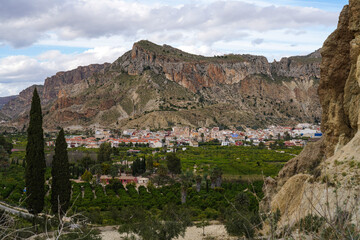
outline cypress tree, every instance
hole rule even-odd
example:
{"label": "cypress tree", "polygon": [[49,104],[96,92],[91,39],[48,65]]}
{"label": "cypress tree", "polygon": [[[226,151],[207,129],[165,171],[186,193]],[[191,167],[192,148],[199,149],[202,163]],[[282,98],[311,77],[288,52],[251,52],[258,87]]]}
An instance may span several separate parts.
{"label": "cypress tree", "polygon": [[52,173],[52,186],[51,205],[53,213],[57,214],[60,213],[61,215],[65,213],[69,206],[71,191],[70,172],[67,149],[67,145],[64,134],[64,130],[61,129],[56,140],[55,149],[55,154],[53,158],[51,175]]}
{"label": "cypress tree", "polygon": [[30,113],[30,119],[29,126],[27,130],[26,162],[25,179],[26,189],[27,195],[26,202],[29,212],[33,213],[36,215],[42,211],[44,206],[45,186],[44,188],[45,178],[45,169],[46,167],[44,151],[44,141],[42,125],[42,115],[40,99],[35,87],[33,94]]}
{"label": "cypress tree", "polygon": [[180,174],[181,172],[181,163],[180,158],[177,157],[175,153],[169,153],[166,157],[168,170],[173,174]]}

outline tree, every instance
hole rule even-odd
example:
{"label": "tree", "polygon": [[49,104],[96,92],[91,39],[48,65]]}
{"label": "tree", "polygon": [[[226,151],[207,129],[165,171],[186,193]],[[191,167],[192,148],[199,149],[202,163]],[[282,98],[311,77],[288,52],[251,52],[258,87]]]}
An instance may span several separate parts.
{"label": "tree", "polygon": [[51,205],[53,213],[63,215],[67,210],[69,206],[71,192],[70,173],[68,156],[67,149],[67,144],[65,138],[64,131],[65,130],[61,129],[56,140],[55,149],[55,153],[53,158],[51,174],[52,174],[52,184]]}
{"label": "tree", "polygon": [[11,155],[11,151],[13,147],[13,144],[9,142],[8,143],[3,135],[0,135],[0,146],[4,146],[3,147],[9,155],[10,153]]}
{"label": "tree", "polygon": [[9,165],[9,159],[7,151],[6,152],[4,148],[1,144],[0,146],[0,169],[4,169],[8,167]]}
{"label": "tree", "polygon": [[199,217],[202,219],[197,223],[196,222],[196,227],[198,228],[202,228],[202,233],[203,231],[202,235],[205,236],[205,227],[209,226],[210,224],[208,220],[207,220],[205,215],[203,214],[202,213]]}
{"label": "tree", "polygon": [[93,176],[88,170],[85,170],[84,174],[81,176],[81,179],[84,181],[90,182],[92,180]]}
{"label": "tree", "polygon": [[258,146],[259,149],[264,149],[265,147],[265,146],[264,142],[260,142]]}
{"label": "tree", "polygon": [[200,192],[201,188],[202,177],[199,175],[197,175],[195,181],[196,179],[196,191],[199,192]]}
{"label": "tree", "polygon": [[132,174],[133,176],[137,176],[143,174],[146,170],[146,168],[145,159],[141,160],[138,158],[134,161],[133,160],[132,169]]}
{"label": "tree", "polygon": [[217,187],[221,187],[222,181],[222,169],[218,167],[215,167],[212,171],[210,176],[211,182],[211,186],[212,188]]}
{"label": "tree", "polygon": [[113,147],[112,150],[113,155],[118,156],[119,156],[119,149],[115,147]]}
{"label": "tree", "polygon": [[191,187],[191,184],[193,180],[193,173],[192,171],[188,171],[186,172],[181,174],[180,178],[181,180],[181,203],[184,204],[186,203],[187,194],[187,190],[190,185]]}
{"label": "tree", "polygon": [[119,167],[116,165],[111,165],[110,170],[109,169],[110,175],[111,175],[113,179],[117,176],[119,175]]}
{"label": "tree", "polygon": [[127,238],[129,238],[129,234],[137,233],[138,229],[139,222],[141,222],[146,216],[145,212],[141,208],[135,207],[125,207],[121,209],[120,216],[120,222],[121,224],[118,230],[121,233],[125,233],[127,234]]}
{"label": "tree", "polygon": [[138,224],[136,228],[136,233],[144,240],[170,240],[174,238],[178,238],[180,236],[184,236],[186,229],[191,223],[189,211],[182,209],[178,208],[175,204],[170,204],[165,206],[160,216],[154,216],[147,214]]}
{"label": "tree", "polygon": [[31,231],[33,229],[29,228],[26,228],[22,227],[17,218],[13,215],[1,209],[0,210],[0,238],[1,240],[14,239],[24,239],[33,236],[35,233]]}
{"label": "tree", "polygon": [[209,190],[209,187],[208,174],[209,173],[205,172],[203,174],[203,179],[205,180],[206,186],[206,191],[208,194]]}
{"label": "tree", "polygon": [[239,236],[237,237],[245,236],[248,238],[252,239],[254,235],[256,226],[258,226],[260,222],[259,216],[258,212],[250,211],[250,203],[248,195],[244,193],[239,193],[235,198],[233,203],[226,209],[225,214],[225,227],[227,231],[230,235]]}
{"label": "tree", "polygon": [[109,143],[102,143],[100,146],[99,152],[98,155],[98,162],[101,163],[106,162],[111,160],[110,156],[111,156],[112,151],[111,144]]}
{"label": "tree", "polygon": [[180,158],[177,157],[175,153],[169,153],[166,158],[167,162],[167,167],[170,172],[170,173],[175,174],[180,174],[181,172],[181,163]]}
{"label": "tree", "polygon": [[150,156],[146,158],[146,170],[149,170],[150,172],[152,171],[154,166],[153,165],[153,158],[154,157]]}
{"label": "tree", "polygon": [[27,131],[26,161],[25,179],[26,191],[27,195],[26,202],[28,208],[30,212],[36,215],[42,211],[44,206],[45,186],[44,187],[45,179],[45,171],[46,165],[44,151],[44,141],[42,125],[42,115],[40,99],[35,87],[33,94],[30,113],[30,122]]}
{"label": "tree", "polygon": [[81,162],[81,166],[82,164],[84,168],[89,170],[90,166],[94,164],[95,163],[88,154],[86,156],[82,158],[80,162]]}
{"label": "tree", "polygon": [[159,165],[158,169],[157,167],[157,177],[156,175],[153,179],[155,183],[156,182],[159,187],[161,185],[168,181],[169,176],[168,178],[168,171],[166,167],[162,165]]}
{"label": "tree", "polygon": [[291,140],[291,138],[290,134],[286,131],[284,137],[285,142],[286,141]]}

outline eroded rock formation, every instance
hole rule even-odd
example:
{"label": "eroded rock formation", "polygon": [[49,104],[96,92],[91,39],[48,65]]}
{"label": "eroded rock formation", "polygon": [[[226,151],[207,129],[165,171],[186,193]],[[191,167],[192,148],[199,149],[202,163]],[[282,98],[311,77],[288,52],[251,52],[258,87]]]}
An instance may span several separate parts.
{"label": "eroded rock formation", "polygon": [[359,216],[360,164],[360,132],[358,132],[360,121],[360,2],[356,0],[350,0],[349,6],[345,6],[340,16],[337,30],[331,34],[325,42],[321,52],[322,56],[320,85],[318,91],[323,111],[322,116],[322,130],[324,134],[323,139],[317,143],[309,144],[299,156],[289,161],[281,171],[275,180],[267,181],[271,184],[264,185],[267,190],[267,195],[265,199],[263,209],[274,211],[280,209],[282,216],[281,225],[292,224],[311,213],[327,217],[333,216],[339,208],[351,213],[354,218]]}

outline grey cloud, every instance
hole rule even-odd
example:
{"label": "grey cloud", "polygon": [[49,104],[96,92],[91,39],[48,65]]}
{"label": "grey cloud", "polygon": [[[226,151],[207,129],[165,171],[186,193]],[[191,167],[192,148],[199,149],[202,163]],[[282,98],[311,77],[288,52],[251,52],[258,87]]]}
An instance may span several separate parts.
{"label": "grey cloud", "polygon": [[18,18],[22,18],[35,17],[40,15],[45,12],[47,12],[57,6],[61,6],[66,1],[56,0],[0,0],[0,19],[3,20]]}
{"label": "grey cloud", "polygon": [[264,39],[257,38],[259,39],[254,39],[252,42],[253,45],[259,45],[263,43],[264,41]]}
{"label": "grey cloud", "polygon": [[282,29],[290,29],[302,32],[303,27],[318,25],[330,26],[335,24],[337,20],[337,14],[316,9],[293,7],[262,7],[252,4],[239,1],[218,1],[205,5],[188,4],[181,7],[164,6],[155,7],[120,1],[87,1],[75,0],[71,1],[23,0],[14,0],[18,5],[14,3],[7,3],[12,1],[0,0],[5,3],[0,9],[0,20],[0,40],[11,44],[16,47],[28,46],[45,37],[48,32],[54,33],[63,40],[71,40],[81,37],[86,38],[93,38],[117,35],[132,38],[140,33],[144,35],[153,34],[165,34],[170,31],[186,32],[193,32],[199,36],[199,41],[205,41],[232,40],[242,36],[242,32],[247,30],[264,31]]}

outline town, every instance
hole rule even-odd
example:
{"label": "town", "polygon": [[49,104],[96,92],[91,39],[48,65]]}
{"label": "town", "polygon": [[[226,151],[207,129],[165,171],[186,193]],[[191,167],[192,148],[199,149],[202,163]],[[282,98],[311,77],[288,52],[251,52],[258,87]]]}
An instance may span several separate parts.
{"label": "town", "polygon": [[[109,142],[111,147],[128,146],[146,146],[152,148],[160,148],[166,146],[168,147],[168,152],[174,151],[174,146],[185,146],[198,147],[200,142],[209,142],[214,141],[219,143],[223,146],[246,146],[250,144],[257,147],[262,142],[266,147],[273,143],[273,140],[285,140],[284,145],[288,147],[295,146],[304,147],[308,140],[315,141],[321,138],[322,134],[320,130],[320,126],[307,123],[302,123],[294,127],[270,126],[265,129],[253,129],[244,127],[239,130],[222,130],[218,127],[208,128],[191,129],[188,127],[173,127],[172,129],[153,132],[148,129],[144,130],[129,129],[122,131],[121,135],[116,136],[111,130],[96,129],[93,136],[87,137],[84,135],[66,135],[66,141],[69,148],[83,147],[88,148],[99,148],[102,143]],[[46,146],[53,146],[55,141],[48,141]]]}

